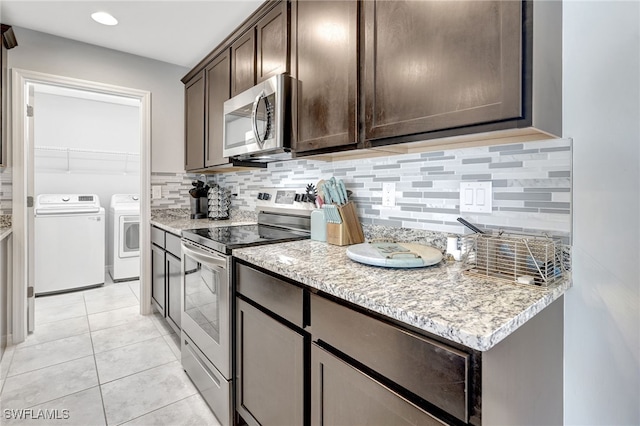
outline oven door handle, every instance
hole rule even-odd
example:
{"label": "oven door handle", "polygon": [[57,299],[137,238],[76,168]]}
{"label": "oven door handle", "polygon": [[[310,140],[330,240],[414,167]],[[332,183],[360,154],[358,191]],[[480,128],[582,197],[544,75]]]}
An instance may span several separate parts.
{"label": "oven door handle", "polygon": [[223,256],[212,253],[207,252],[188,244],[189,243],[182,242],[182,250],[183,254],[188,256],[199,262],[199,263],[223,269],[225,269],[227,265],[227,259]]}

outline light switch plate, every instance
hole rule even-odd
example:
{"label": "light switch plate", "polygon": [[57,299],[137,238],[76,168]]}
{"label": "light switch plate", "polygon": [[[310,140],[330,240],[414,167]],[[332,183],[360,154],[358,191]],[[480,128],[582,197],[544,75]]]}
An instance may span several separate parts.
{"label": "light switch plate", "polygon": [[492,182],[488,181],[489,182],[460,182],[460,212],[479,213],[492,213]]}
{"label": "light switch plate", "polygon": [[161,191],[161,186],[159,185],[156,185],[152,186],[152,199],[158,199],[162,198]]}

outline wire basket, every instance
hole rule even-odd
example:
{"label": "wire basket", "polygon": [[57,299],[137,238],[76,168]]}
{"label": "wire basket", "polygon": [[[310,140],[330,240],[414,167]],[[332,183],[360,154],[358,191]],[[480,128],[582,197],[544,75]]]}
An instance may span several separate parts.
{"label": "wire basket", "polygon": [[545,236],[528,236],[508,234],[493,235],[483,234],[472,234],[462,238],[462,249],[464,266],[468,273],[496,278],[505,279],[514,282],[543,286],[547,286],[554,283],[562,278],[565,271],[563,259],[563,246],[560,240]]}

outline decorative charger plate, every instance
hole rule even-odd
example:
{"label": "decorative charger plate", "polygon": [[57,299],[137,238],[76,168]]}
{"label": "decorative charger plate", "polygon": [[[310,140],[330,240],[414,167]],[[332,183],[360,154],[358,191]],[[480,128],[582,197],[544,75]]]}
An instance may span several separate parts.
{"label": "decorative charger plate", "polygon": [[442,260],[443,256],[442,252],[434,247],[413,243],[375,242],[371,243],[363,243],[349,246],[347,249],[347,256],[351,259],[357,262],[369,265],[376,266],[399,268],[411,268],[431,266],[438,263]]}

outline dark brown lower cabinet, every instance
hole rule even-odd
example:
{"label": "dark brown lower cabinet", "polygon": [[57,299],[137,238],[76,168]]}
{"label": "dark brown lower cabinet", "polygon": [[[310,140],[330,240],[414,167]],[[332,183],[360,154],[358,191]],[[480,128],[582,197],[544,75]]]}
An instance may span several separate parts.
{"label": "dark brown lower cabinet", "polygon": [[181,294],[180,290],[181,282],[181,262],[180,258],[175,256],[167,251],[166,256],[166,266],[165,271],[167,282],[167,291],[168,289],[166,315],[169,322],[179,334],[181,327]]}
{"label": "dark brown lower cabinet", "polygon": [[153,244],[151,248],[152,256],[152,299],[158,312],[165,316],[165,299],[166,295],[165,276],[165,251],[161,248]]}
{"label": "dark brown lower cabinet", "polygon": [[316,426],[389,425],[399,426],[456,424],[481,425],[480,412],[479,354],[430,339],[315,293],[281,277],[258,270],[236,260],[234,268],[236,295],[236,356],[235,374],[236,384],[236,412],[250,426],[312,425]]}
{"label": "dark brown lower cabinet", "polygon": [[304,424],[304,351],[305,339],[301,334],[281,322],[276,320],[245,301],[237,299],[237,399],[236,408],[238,412],[249,425],[299,426]]}
{"label": "dark brown lower cabinet", "polygon": [[173,328],[176,333],[180,333],[181,329],[181,258],[180,237],[156,227],[151,226],[151,250],[152,254],[151,258],[152,266],[152,301],[156,309],[162,316],[166,318],[168,324]]}
{"label": "dark brown lower cabinet", "polygon": [[319,426],[323,425],[339,426],[360,425],[377,426],[441,425],[445,424],[428,413],[400,396],[382,384],[313,343],[311,352],[312,362],[312,426]]}

